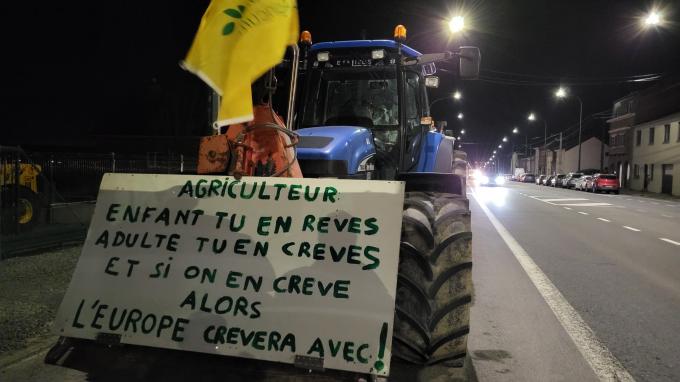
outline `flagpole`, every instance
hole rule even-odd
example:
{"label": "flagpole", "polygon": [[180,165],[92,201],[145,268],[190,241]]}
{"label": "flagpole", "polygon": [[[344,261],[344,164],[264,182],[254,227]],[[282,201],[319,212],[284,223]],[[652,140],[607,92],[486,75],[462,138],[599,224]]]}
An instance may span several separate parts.
{"label": "flagpole", "polygon": [[209,116],[209,123],[212,134],[219,134],[221,130],[215,129],[214,124],[216,120],[217,122],[218,117],[218,113],[220,105],[220,97],[218,93],[211,89],[210,97]]}

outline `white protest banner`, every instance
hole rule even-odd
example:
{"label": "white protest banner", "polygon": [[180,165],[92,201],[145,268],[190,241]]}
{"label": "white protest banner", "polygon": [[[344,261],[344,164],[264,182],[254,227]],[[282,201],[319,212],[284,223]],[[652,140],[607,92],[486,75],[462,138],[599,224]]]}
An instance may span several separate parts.
{"label": "white protest banner", "polygon": [[117,334],[124,343],[293,363],[296,355],[323,359],[323,367],[388,376],[389,372],[404,186],[403,182],[326,179],[244,178],[175,175],[107,174],[103,178],[94,215],[74,275],[59,310],[55,325],[56,332],[63,336],[93,339],[99,334]]}

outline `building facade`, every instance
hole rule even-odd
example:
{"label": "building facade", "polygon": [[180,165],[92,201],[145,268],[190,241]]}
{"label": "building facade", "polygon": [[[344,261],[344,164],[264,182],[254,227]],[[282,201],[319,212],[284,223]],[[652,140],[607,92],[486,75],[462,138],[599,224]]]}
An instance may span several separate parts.
{"label": "building facade", "polygon": [[632,154],[633,169],[630,184],[630,188],[634,190],[661,193],[680,196],[680,112],[634,126],[633,131],[634,138]]}
{"label": "building facade", "polygon": [[615,102],[613,106],[613,117],[608,121],[609,127],[610,147],[607,165],[618,174],[621,186],[632,190],[654,192],[680,196],[680,77],[664,79],[652,87],[633,93]]}
{"label": "building facade", "polygon": [[626,189],[630,184],[633,135],[632,129],[635,122],[635,109],[637,98],[635,93],[614,102],[612,118],[606,121],[609,125],[609,149],[606,164],[608,172],[617,174],[620,186]]}

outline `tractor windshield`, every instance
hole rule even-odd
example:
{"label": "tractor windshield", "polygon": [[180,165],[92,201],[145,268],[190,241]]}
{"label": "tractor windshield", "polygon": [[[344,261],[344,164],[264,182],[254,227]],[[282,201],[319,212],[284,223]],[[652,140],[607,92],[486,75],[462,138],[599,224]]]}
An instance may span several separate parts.
{"label": "tractor windshield", "polygon": [[310,86],[303,118],[303,127],[316,126],[344,125],[359,126],[369,128],[397,128],[399,124],[397,80],[394,68],[331,68],[314,70],[310,77]]}

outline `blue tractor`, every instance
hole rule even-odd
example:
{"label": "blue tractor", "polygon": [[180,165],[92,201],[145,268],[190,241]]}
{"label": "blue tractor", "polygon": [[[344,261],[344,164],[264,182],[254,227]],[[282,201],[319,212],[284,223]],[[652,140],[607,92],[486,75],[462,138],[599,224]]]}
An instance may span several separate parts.
{"label": "blue tractor", "polygon": [[406,193],[404,205],[392,356],[393,365],[400,363],[415,366],[429,376],[434,368],[462,367],[466,356],[469,327],[469,309],[472,301],[470,212],[465,190],[465,163],[459,168],[461,161],[454,149],[454,139],[432,127],[428,104],[427,87],[439,85],[435,76],[437,62],[448,61],[456,65],[459,79],[474,79],[479,72],[480,52],[476,47],[462,47],[454,52],[435,54],[422,54],[402,43],[404,37],[399,26],[395,31],[395,40],[371,40],[326,42],[303,46],[302,68],[295,127],[300,139],[297,149],[297,157],[305,177],[331,177],[406,181]]}

